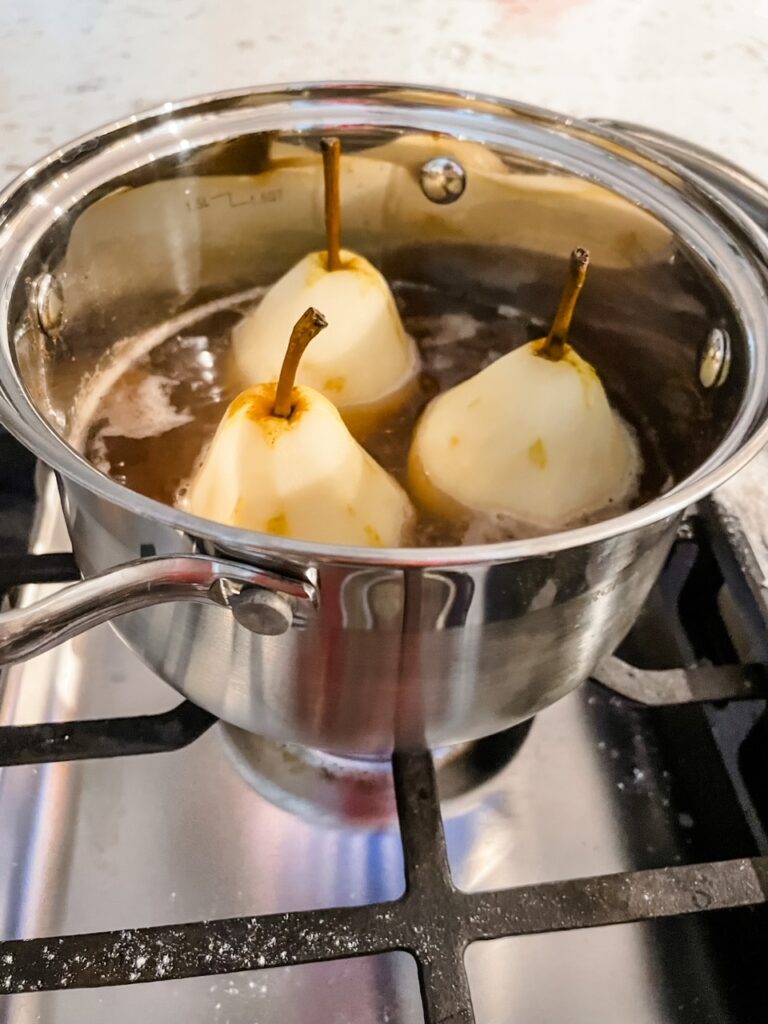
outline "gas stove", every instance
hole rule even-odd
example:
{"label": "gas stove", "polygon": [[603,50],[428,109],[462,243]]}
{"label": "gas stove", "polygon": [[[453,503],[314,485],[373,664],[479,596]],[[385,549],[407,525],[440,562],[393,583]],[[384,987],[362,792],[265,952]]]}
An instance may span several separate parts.
{"label": "gas stove", "polygon": [[[180,698],[151,674],[105,625],[7,672],[0,684],[0,1015],[3,1024],[169,1021],[257,1024],[298,1022],[550,1023],[697,1024],[763,1020],[768,936],[768,772],[766,548],[761,520],[768,460],[764,457],[686,519],[663,575],[630,637],[583,687],[521,727],[458,749],[399,753],[390,762],[358,761],[272,744],[226,726]],[[29,556],[20,547],[19,509],[27,508],[17,486],[4,511],[6,538],[0,581],[16,601],[28,602],[75,576],[53,479],[42,476]]]}

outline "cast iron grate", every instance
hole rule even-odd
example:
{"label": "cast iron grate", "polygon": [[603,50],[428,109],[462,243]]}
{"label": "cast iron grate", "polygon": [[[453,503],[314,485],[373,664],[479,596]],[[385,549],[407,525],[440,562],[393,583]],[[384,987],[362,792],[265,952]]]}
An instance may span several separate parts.
{"label": "cast iron grate", "polygon": [[[463,956],[470,943],[497,938],[639,921],[768,903],[768,856],[614,874],[468,894],[454,887],[449,867],[433,763],[428,752],[396,753],[392,763],[406,879],[404,896],[391,902],[37,939],[0,942],[0,994],[112,986],[231,973],[397,951],[409,952],[417,963],[426,1024],[465,1024],[475,1020]],[[169,712],[149,716],[0,728],[0,766],[173,751],[191,743],[215,722],[214,717],[185,701]],[[654,705],[750,698],[766,695],[765,675],[759,666],[702,667],[665,673],[638,671],[612,658],[597,673],[601,681],[625,697]],[[55,570],[56,579],[69,578],[65,556],[32,556],[15,560],[16,580],[43,580],[46,568]]]}

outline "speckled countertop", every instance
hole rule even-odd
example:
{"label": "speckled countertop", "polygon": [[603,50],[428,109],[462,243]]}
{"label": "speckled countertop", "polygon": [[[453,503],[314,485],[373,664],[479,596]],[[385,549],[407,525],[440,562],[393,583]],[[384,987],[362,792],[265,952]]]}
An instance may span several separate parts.
{"label": "speckled countertop", "polygon": [[351,78],[397,80],[480,90],[575,114],[622,118],[670,131],[726,154],[758,175],[768,178],[768,133],[764,130],[768,99],[768,0],[409,0],[370,0],[354,3],[337,0],[221,0],[165,0],[160,4],[142,0],[0,0],[0,183],[59,144],[102,123],[163,101],[218,89],[292,80]]}
{"label": "speckled countertop", "polygon": [[[573,114],[620,118],[658,128],[707,146],[768,181],[768,0],[409,0],[369,0],[352,4],[341,0],[221,0],[166,0],[162,4],[141,0],[0,0],[0,185],[59,144],[98,125],[164,101],[220,89],[275,82],[331,78],[406,81],[485,91]],[[735,511],[750,511],[752,543],[768,580],[768,504],[768,459],[765,455],[722,492]]]}

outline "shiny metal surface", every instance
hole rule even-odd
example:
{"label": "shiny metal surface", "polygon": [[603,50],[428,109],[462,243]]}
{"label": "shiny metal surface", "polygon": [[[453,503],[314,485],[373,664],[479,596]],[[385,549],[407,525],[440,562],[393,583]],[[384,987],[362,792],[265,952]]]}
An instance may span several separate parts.
{"label": "shiny metal surface", "polygon": [[[149,666],[197,704],[244,729],[279,740],[343,753],[384,754],[395,744],[436,747],[493,733],[524,719],[578,685],[629,629],[665,558],[677,527],[675,518],[599,544],[518,562],[464,566],[461,570],[377,569],[320,563],[316,566],[318,602],[294,608],[294,625],[283,635],[260,637],[243,628],[226,608],[178,603],[154,607],[150,613],[121,617],[115,627]],[[150,544],[160,553],[193,543],[170,533],[158,523],[104,507],[104,500],[65,481],[63,489],[75,557],[86,576],[127,559],[127,553]],[[109,516],[109,533],[102,526],[105,514]]]}
{"label": "shiny metal surface", "polygon": [[40,330],[53,340],[59,336],[63,324],[64,314],[63,293],[60,283],[51,273],[44,273],[29,284],[29,299],[31,312],[35,319]]}
{"label": "shiny metal surface", "polygon": [[432,158],[421,167],[419,178],[422,190],[427,199],[440,205],[456,202],[466,189],[466,171],[457,160],[449,156]]}
{"label": "shiny metal surface", "polygon": [[[189,748],[166,755],[0,771],[0,934],[5,938],[124,927],[394,898],[403,886],[399,838],[385,819],[372,828],[360,827],[362,807],[344,801],[355,789],[338,790],[337,814],[331,826],[274,805],[257,792],[235,768],[218,727]],[[457,884],[467,891],[684,862],[699,855],[690,842],[698,824],[693,806],[677,802],[658,744],[654,713],[632,712],[600,691],[584,688],[538,716],[514,758],[479,787],[442,798],[451,865]],[[500,940],[470,947],[467,959],[478,1024],[532,1023],[566,1020],[571,1024],[734,1024],[741,1021],[710,945],[729,914],[704,923],[701,918]],[[154,1023],[223,1024],[320,1021],[331,1024],[418,1024],[421,1014],[415,969],[406,954],[208,979],[99,990],[0,997],[1,1024],[122,1024],[144,1018]],[[177,700],[105,627],[100,627],[7,673],[0,703],[2,724],[163,710]],[[59,549],[65,537],[49,506],[39,543]],[[693,773],[702,776],[695,762],[705,754],[700,747],[690,759]]]}
{"label": "shiny metal surface", "polygon": [[272,636],[281,635],[290,629],[293,619],[293,612],[289,601],[279,593],[252,589],[233,596],[229,603],[236,620],[251,632],[259,635]]}
{"label": "shiny metal surface", "polygon": [[[401,87],[299,86],[204,98],[111,126],[41,164],[0,198],[0,398],[4,422],[59,473],[72,546],[83,573],[89,577],[153,551],[158,556],[205,553],[317,585],[318,606],[302,608],[284,634],[258,637],[238,624],[226,609],[179,603],[121,617],[115,627],[154,671],[195,702],[248,731],[342,753],[382,754],[395,744],[439,746],[496,732],[530,716],[578,685],[627,632],[663,562],[682,509],[741,467],[765,443],[768,400],[765,235],[721,190],[627,135],[490,98]],[[311,143],[332,129],[352,153],[384,139],[384,170],[403,169],[396,187],[344,214],[350,243],[377,257],[388,274],[462,294],[469,289],[517,303],[535,318],[552,307],[552,283],[577,230],[595,233],[595,264],[604,270],[583,308],[584,353],[615,380],[659,436],[674,473],[657,498],[614,519],[543,538],[457,548],[385,550],[314,545],[217,526],[133,493],[102,475],[62,442],[84,380],[115,341],[204,294],[230,294],[235,286],[271,280],[315,239],[312,208],[289,200],[276,208],[257,191],[238,198],[235,183],[269,167],[269,146],[280,137],[292,146],[292,168],[311,158]],[[478,142],[497,163],[492,173],[473,167],[462,202],[426,210],[415,166],[386,147],[403,131],[441,133],[447,149]],[[66,281],[68,358],[47,352],[25,322],[21,266],[28,272],[56,267]],[[700,346],[714,324],[729,330],[733,368],[721,388],[703,389],[698,374]],[[521,169],[526,182],[546,182],[509,206],[509,224],[499,217],[499,178]],[[542,229],[542,201],[554,178],[558,188],[557,216]],[[583,185],[597,205],[585,222]],[[450,220],[474,202],[468,222]],[[575,199],[564,186],[580,182]]]}
{"label": "shiny metal surface", "polygon": [[624,121],[604,119],[595,119],[593,123],[624,138],[629,137],[648,146],[653,152],[655,159],[665,157],[712,184],[734,202],[759,226],[768,229],[768,186],[721,155],[661,131]]}
{"label": "shiny metal surface", "polygon": [[[10,664],[39,654],[95,626],[136,610],[179,601],[218,605],[232,610],[238,622],[252,632],[267,635],[278,635],[290,627],[292,613],[289,598],[310,603],[316,595],[312,584],[288,580],[235,563],[198,555],[181,557],[145,558],[72,585],[27,607],[11,610],[0,616],[0,665]],[[272,593],[266,587],[285,592]]]}
{"label": "shiny metal surface", "polygon": [[727,333],[719,328],[713,328],[706,340],[702,353],[699,371],[699,375],[702,385],[706,387],[720,386],[726,380],[730,367],[730,340]]}

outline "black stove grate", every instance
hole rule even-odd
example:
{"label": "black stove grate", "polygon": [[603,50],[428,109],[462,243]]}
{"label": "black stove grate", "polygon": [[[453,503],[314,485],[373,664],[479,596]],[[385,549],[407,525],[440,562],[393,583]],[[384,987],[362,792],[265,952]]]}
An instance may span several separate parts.
{"label": "black stove grate", "polygon": [[468,894],[455,889],[450,874],[432,760],[428,753],[395,754],[393,768],[406,872],[406,893],[397,901],[366,906],[343,907],[41,939],[0,942],[0,992],[9,993],[109,986],[230,973],[405,950],[417,960],[426,1024],[466,1023],[474,1020],[463,956],[469,943],[486,939],[638,921],[697,912],[755,905],[768,901],[768,856],[617,874]]}
{"label": "black stove grate", "polygon": [[365,906],[343,907],[39,939],[0,942],[0,992],[9,993],[111,986],[239,972],[395,951],[408,951],[417,961],[426,1024],[467,1024],[475,1019],[463,957],[469,943],[495,938],[640,921],[704,911],[756,905],[768,901],[768,857],[745,858],[715,863],[622,873],[476,893],[464,893],[454,887],[450,874],[432,760],[428,753],[395,754],[393,768],[406,872],[406,892],[396,901]]}
{"label": "black stove grate", "polygon": [[151,715],[0,727],[0,767],[168,752],[183,748],[199,737],[217,721],[216,717],[188,701],[183,701],[170,711]]}
{"label": "black stove grate", "polygon": [[[428,752],[396,753],[392,763],[406,878],[405,895],[392,902],[38,939],[0,942],[0,994],[112,986],[231,973],[397,951],[409,952],[417,962],[426,1024],[467,1024],[475,1019],[463,957],[472,942],[504,937],[649,920],[698,912],[759,905],[768,902],[768,856],[606,875],[468,894],[455,888],[449,868],[433,762]],[[213,716],[185,701],[167,713],[148,716],[0,728],[0,766],[144,754],[178,749],[194,741],[216,721]],[[603,665],[597,677],[621,696],[654,706],[704,701],[764,697],[768,691],[762,666],[712,666],[657,672],[639,671],[614,658]],[[3,582],[70,579],[74,568],[65,555],[23,557],[0,569]]]}

